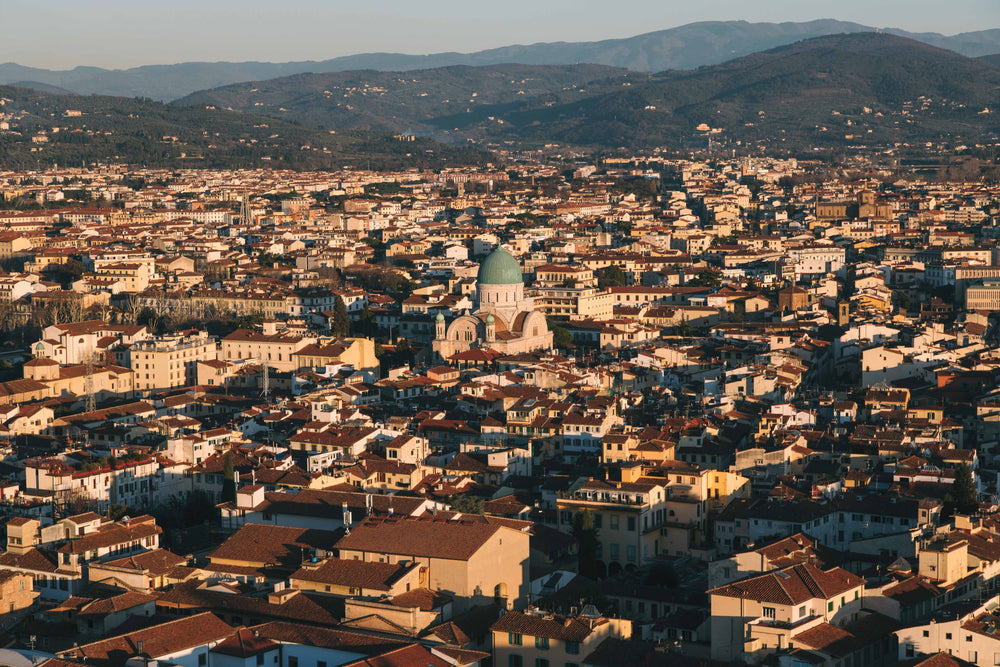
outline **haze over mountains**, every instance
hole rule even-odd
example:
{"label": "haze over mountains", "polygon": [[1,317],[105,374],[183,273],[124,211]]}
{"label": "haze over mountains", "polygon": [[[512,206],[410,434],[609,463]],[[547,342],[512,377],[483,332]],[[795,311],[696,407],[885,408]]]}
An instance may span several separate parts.
{"label": "haze over mountains", "polygon": [[970,58],[917,41],[882,33],[855,33],[814,38],[693,70],[647,74],[593,65],[573,66],[502,65],[474,68],[462,66],[394,73],[371,71],[304,75],[233,85],[192,94],[172,104],[239,110],[333,128],[411,131],[447,141],[511,141],[537,143],[558,142],[580,146],[637,148],[662,145],[679,147],[695,141],[702,146],[710,135],[726,141],[765,142],[792,147],[864,145],[935,140],[980,141],[1000,131],[996,111],[1000,106],[1000,69],[985,59]]}
{"label": "haze over mountains", "polygon": [[[461,65],[480,66],[501,64],[558,65],[592,63],[642,72],[687,69],[716,64],[741,56],[819,36],[843,33],[872,32],[875,28],[855,23],[825,19],[800,23],[700,22],[623,39],[571,43],[565,42],[509,46],[465,54],[451,52],[423,55],[384,53],[359,54],[322,61],[279,63],[246,62],[236,63],[206,63],[190,62],[171,65],[152,65],[123,70],[82,67],[61,71],[26,67],[13,63],[0,64],[0,83],[42,88],[51,91],[53,87],[74,93],[148,97],[163,101],[176,99],[197,91],[243,81],[256,81],[310,72],[323,73],[357,70],[404,71]],[[888,27],[882,31],[914,39],[968,56],[980,56],[1000,53],[1000,28],[947,36],[936,33],[912,33]]]}

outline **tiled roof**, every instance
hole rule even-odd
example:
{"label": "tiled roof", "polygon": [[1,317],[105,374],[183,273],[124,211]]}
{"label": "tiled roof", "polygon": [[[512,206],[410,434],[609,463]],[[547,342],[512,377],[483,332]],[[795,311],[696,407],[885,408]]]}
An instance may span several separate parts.
{"label": "tiled roof", "polygon": [[206,589],[200,580],[192,580],[178,584],[161,596],[157,604],[158,608],[205,609],[221,614],[247,614],[255,618],[281,620],[331,626],[336,624],[340,619],[336,610],[337,600],[331,596],[311,595],[288,588],[278,600],[275,596],[261,597]]}
{"label": "tiled roof", "polygon": [[429,519],[370,519],[354,527],[351,532],[337,543],[338,549],[439,558],[453,560],[466,560],[478,551],[501,527],[489,524],[459,521],[445,521]]}
{"label": "tiled roof", "polygon": [[495,632],[502,632],[567,641],[583,642],[593,632],[593,628],[607,622],[606,618],[596,619],[592,623],[578,618],[573,618],[554,615],[540,616],[511,610],[495,622],[491,629]]}
{"label": "tiled roof", "polygon": [[418,565],[414,564],[368,562],[357,560],[344,560],[337,558],[330,558],[316,567],[303,567],[291,575],[291,579],[326,584],[356,587],[366,589],[386,591],[403,576]]}
{"label": "tiled roof", "polygon": [[833,568],[825,571],[807,562],[739,581],[708,591],[712,595],[750,599],[760,602],[795,605],[816,598],[827,600],[841,594],[850,589],[865,585],[864,579],[840,568]]}
{"label": "tiled roof", "polygon": [[321,530],[257,524],[247,524],[242,527],[209,556],[211,561],[226,560],[240,563],[292,567],[297,566],[310,549],[331,550],[338,536],[338,532]]}
{"label": "tiled roof", "polygon": [[64,651],[59,657],[85,659],[88,665],[98,665],[102,667],[117,667],[124,664],[130,658],[138,654],[138,645],[141,640],[144,653],[153,659],[226,638],[232,633],[232,628],[212,613],[205,612],[147,628]]}
{"label": "tiled roof", "polygon": [[210,650],[213,652],[245,659],[278,648],[279,644],[261,636],[249,629],[244,627],[238,629],[234,634],[216,645]]}

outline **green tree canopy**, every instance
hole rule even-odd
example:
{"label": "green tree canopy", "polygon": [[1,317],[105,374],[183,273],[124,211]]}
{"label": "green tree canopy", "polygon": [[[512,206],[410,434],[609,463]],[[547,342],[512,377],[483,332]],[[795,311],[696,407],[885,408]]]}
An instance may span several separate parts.
{"label": "green tree canopy", "polygon": [[625,273],[620,267],[613,265],[599,270],[596,273],[598,280],[598,286],[603,289],[608,287],[619,286],[624,286],[628,283]]}
{"label": "green tree canopy", "polygon": [[236,485],[234,468],[231,454],[227,454],[224,463],[223,477],[224,478],[221,496],[223,502],[235,502],[237,489]]}
{"label": "green tree canopy", "polygon": [[580,575],[596,580],[600,575],[597,563],[597,552],[600,542],[598,529],[595,527],[592,513],[586,508],[573,516],[573,534],[578,542],[578,571]]}
{"label": "green tree canopy", "polygon": [[971,468],[963,463],[955,467],[955,480],[950,495],[952,499],[954,511],[964,514],[971,514],[977,511],[979,507],[979,501],[978,492],[975,485]]}
{"label": "green tree canopy", "polygon": [[341,296],[337,295],[335,299],[334,313],[330,325],[331,333],[338,336],[345,336],[349,334],[350,330],[350,323],[345,302]]}

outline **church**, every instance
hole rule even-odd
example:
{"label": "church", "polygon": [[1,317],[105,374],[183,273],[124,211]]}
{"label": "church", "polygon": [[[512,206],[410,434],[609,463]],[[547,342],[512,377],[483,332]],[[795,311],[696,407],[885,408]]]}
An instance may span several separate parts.
{"label": "church", "polygon": [[475,300],[476,310],[472,313],[467,312],[447,323],[443,314],[438,313],[432,350],[445,361],[455,354],[474,348],[488,348],[505,355],[552,349],[553,336],[542,313],[534,311],[533,299],[524,295],[524,283],[520,267],[516,259],[504,249],[498,247],[483,260],[478,269]]}

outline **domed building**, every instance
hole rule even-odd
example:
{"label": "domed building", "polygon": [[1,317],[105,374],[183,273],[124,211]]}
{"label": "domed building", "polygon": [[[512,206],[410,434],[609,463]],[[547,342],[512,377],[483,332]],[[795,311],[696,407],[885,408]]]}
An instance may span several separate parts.
{"label": "domed building", "polygon": [[474,348],[488,348],[506,355],[551,349],[553,338],[543,314],[534,310],[533,298],[525,297],[523,277],[517,260],[503,248],[497,248],[482,261],[477,274],[476,295],[476,310],[447,322],[441,313],[437,317],[433,350],[437,355],[446,360],[455,354]]}

